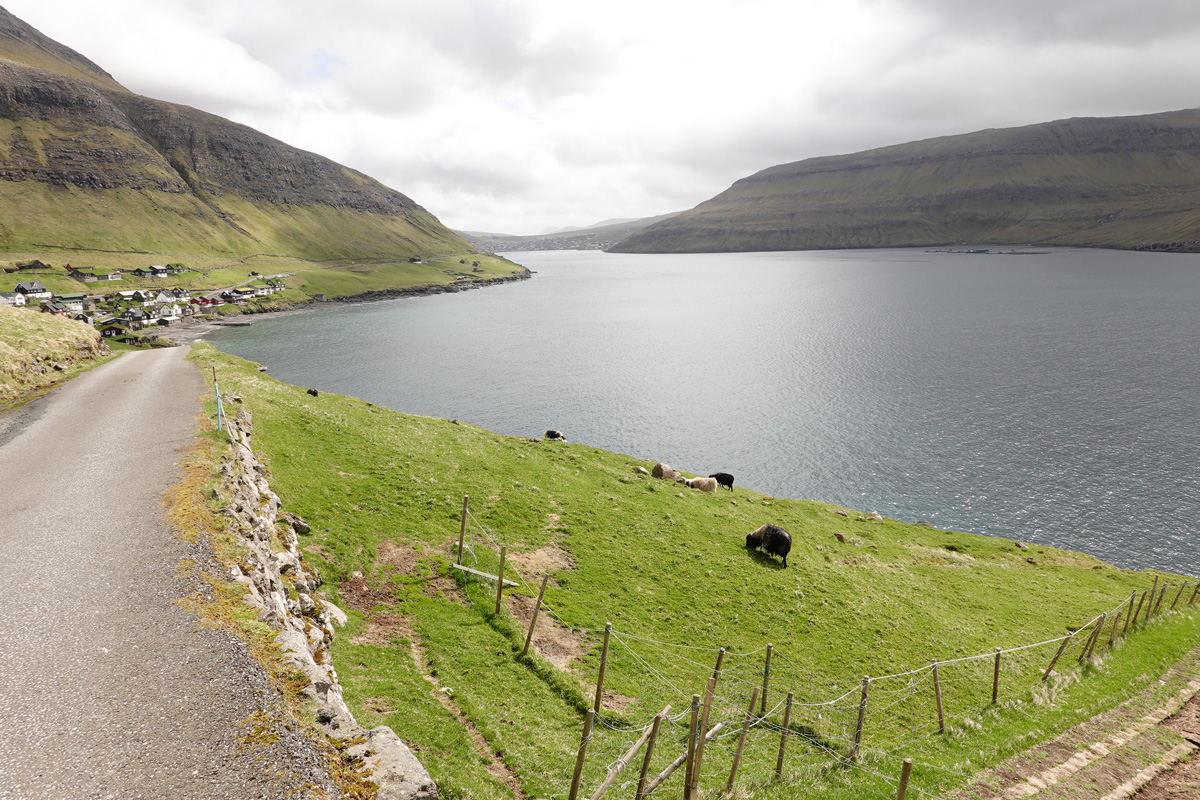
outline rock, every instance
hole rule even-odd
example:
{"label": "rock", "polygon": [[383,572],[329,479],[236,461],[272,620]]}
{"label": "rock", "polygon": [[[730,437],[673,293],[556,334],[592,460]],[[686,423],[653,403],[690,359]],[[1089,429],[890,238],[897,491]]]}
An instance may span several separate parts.
{"label": "rock", "polygon": [[862,520],[869,521],[879,521],[883,520],[883,516],[876,512],[871,512],[859,518]]}
{"label": "rock", "polygon": [[280,516],[286,523],[290,525],[295,532],[299,534],[307,534],[311,532],[311,527],[299,516],[289,512],[283,512]]}
{"label": "rock", "polygon": [[373,771],[372,778],[378,785],[378,800],[435,800],[438,796],[436,787],[428,773],[408,748],[388,726],[380,726],[369,731],[366,743],[349,748],[346,752],[353,757],[361,757]]}
{"label": "rock", "polygon": [[845,543],[846,539],[843,533],[834,533],[834,537],[841,543]]}
{"label": "rock", "polygon": [[347,624],[348,620],[346,613],[333,603],[322,599],[321,603],[324,610],[331,622],[339,627],[343,627]]}
{"label": "rock", "polygon": [[1016,541],[1015,546],[1020,549],[1029,549],[1028,545],[1021,542],[1017,542]]}
{"label": "rock", "polygon": [[847,512],[841,509],[829,509],[831,513],[833,513],[845,517],[849,516]]}
{"label": "rock", "polygon": [[915,525],[920,527],[931,528],[933,527],[929,522],[923,520],[915,522]]}
{"label": "rock", "polygon": [[668,465],[664,463],[657,463],[651,471],[653,477],[671,481],[679,481],[683,478],[678,472]]}
{"label": "rock", "polygon": [[650,475],[650,472],[645,468],[639,465],[635,467],[633,471],[638,474],[646,476]]}
{"label": "rock", "polygon": [[1025,559],[1028,563],[1036,566],[1037,562],[1031,557],[1029,557]]}

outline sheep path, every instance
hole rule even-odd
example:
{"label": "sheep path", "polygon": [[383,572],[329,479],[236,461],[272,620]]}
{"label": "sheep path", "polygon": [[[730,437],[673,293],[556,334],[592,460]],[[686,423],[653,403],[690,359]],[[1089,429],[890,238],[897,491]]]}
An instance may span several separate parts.
{"label": "sheep path", "polygon": [[83,375],[0,420],[0,489],[4,511],[0,535],[0,710],[5,729],[0,741],[0,799],[13,800],[52,798],[167,798],[189,800],[298,797],[319,782],[322,760],[309,743],[290,742],[285,753],[246,745],[246,716],[269,705],[272,695],[261,671],[234,637],[198,626],[196,617],[176,601],[197,589],[179,571],[183,559],[199,555],[177,537],[166,519],[163,496],[180,478],[182,462],[193,441],[204,385],[196,367],[185,360],[188,347],[128,353]]}

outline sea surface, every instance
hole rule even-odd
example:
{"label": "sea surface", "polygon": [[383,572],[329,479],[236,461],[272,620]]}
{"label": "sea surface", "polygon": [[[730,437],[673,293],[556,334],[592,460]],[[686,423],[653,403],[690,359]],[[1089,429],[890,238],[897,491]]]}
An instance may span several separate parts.
{"label": "sea surface", "polygon": [[224,329],[205,337],[220,349],[269,365],[270,375],[291,383],[354,396],[408,413],[457,419],[501,433],[533,437],[560,428],[569,439],[697,473],[731,472],[740,486],[779,496],[820,500],[909,521],[1085,551],[1123,567],[1165,569],[1200,577],[1195,535],[1200,516],[1200,256],[1088,250],[975,254],[897,250],[693,255],[621,255],[587,251],[523,252],[509,257],[537,272],[529,281],[454,294],[347,305],[311,313],[257,319],[251,327]]}

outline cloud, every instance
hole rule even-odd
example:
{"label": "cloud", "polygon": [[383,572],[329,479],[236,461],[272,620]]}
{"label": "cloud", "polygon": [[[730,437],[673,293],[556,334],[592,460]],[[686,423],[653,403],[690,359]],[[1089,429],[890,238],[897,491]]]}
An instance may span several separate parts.
{"label": "cloud", "polygon": [[356,168],[405,193],[455,227],[528,233],[609,218],[651,215],[693,207],[746,175],[776,164],[938,136],[1082,115],[1112,116],[1168,110],[1197,104],[1185,76],[1200,73],[1200,4],[1178,0],[992,0],[695,0],[684,10],[668,0],[608,0],[602,5],[543,0],[268,0],[113,0],[101,6],[77,0],[9,0],[5,7],[48,35],[86,54],[132,90],[219,114]]}
{"label": "cloud", "polygon": [[975,40],[998,36],[1027,43],[1051,41],[1060,44],[1071,42],[1096,42],[1140,47],[1158,41],[1175,38],[1180,31],[1196,31],[1200,26],[1200,6],[1191,0],[1055,0],[1051,4],[1041,0],[1006,0],[1002,3],[980,0],[882,0],[882,4],[892,4],[924,16],[934,24],[940,34]]}

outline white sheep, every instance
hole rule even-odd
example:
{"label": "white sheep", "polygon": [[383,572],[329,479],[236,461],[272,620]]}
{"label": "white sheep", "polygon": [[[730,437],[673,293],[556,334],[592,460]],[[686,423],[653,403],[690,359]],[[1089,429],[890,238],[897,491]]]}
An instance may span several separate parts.
{"label": "white sheep", "polygon": [[717,479],[710,477],[697,477],[684,480],[685,484],[690,488],[708,492],[715,492],[718,485]]}

